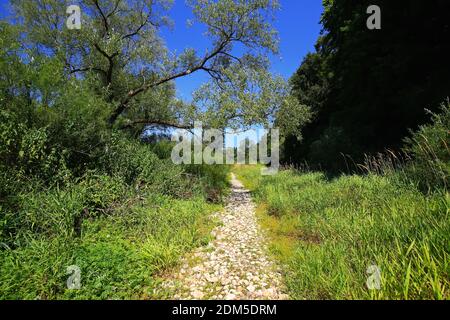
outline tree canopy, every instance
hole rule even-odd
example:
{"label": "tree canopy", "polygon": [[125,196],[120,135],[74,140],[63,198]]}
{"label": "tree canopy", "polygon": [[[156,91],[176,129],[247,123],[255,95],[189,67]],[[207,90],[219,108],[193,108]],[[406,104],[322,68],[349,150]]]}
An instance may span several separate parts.
{"label": "tree canopy", "polygon": [[[205,52],[199,52],[194,48],[187,48],[180,54],[174,54],[167,49],[161,36],[161,29],[171,25],[170,12],[171,0],[90,0],[80,1],[82,16],[81,30],[69,30],[66,26],[66,0],[38,0],[33,2],[12,1],[16,14],[22,18],[17,21],[22,36],[21,40],[28,56],[45,56],[61,66],[64,80],[72,78],[87,81],[109,106],[109,125],[141,131],[146,125],[170,126],[180,128],[190,127],[195,119],[224,128],[230,122],[234,125],[246,125],[265,122],[267,118],[273,117],[288,100],[289,89],[282,79],[270,74],[267,55],[277,53],[278,47],[277,33],[270,22],[279,5],[276,0],[223,0],[217,1],[193,0],[187,1],[196,19],[191,22],[203,24],[206,29],[205,35],[210,41],[210,48]],[[196,94],[198,104],[186,104],[176,99],[173,80],[196,72],[206,72],[210,77],[210,83],[202,87]],[[214,89],[213,95],[207,93]]]}

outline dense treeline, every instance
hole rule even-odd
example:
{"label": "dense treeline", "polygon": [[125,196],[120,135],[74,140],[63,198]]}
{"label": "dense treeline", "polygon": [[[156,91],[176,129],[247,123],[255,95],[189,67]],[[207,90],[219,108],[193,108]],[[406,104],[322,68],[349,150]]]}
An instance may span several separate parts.
{"label": "dense treeline", "polygon": [[[450,30],[448,16],[450,5],[448,1],[377,1],[363,1],[341,0],[337,1],[324,1],[325,10],[322,18],[323,32],[316,45],[316,52],[308,54],[291,80],[294,94],[301,103],[310,107],[314,115],[312,121],[300,130],[304,139],[300,141],[294,136],[287,137],[284,146],[284,162],[301,164],[306,160],[310,166],[335,171],[346,171],[351,163],[362,163],[365,155],[383,152],[387,149],[398,152],[403,145],[403,139],[420,125],[430,121],[431,117],[425,108],[435,113],[450,94],[450,78],[448,74],[450,67]],[[366,25],[367,17],[366,10],[371,3],[381,7],[381,30],[369,30]]]}

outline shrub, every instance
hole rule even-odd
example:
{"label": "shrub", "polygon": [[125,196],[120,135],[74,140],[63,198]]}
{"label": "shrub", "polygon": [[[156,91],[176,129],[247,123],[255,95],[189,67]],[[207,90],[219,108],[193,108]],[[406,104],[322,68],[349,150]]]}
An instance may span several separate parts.
{"label": "shrub", "polygon": [[150,148],[150,150],[156,154],[160,159],[164,159],[166,160],[171,159],[172,150],[175,145],[176,144],[172,142],[167,140],[162,140],[162,141],[151,143],[149,144]]}
{"label": "shrub", "polygon": [[206,197],[208,200],[214,203],[218,203],[223,201],[223,198],[227,191],[229,185],[228,178],[230,167],[225,165],[189,165],[186,169],[187,172],[195,176],[190,179],[198,177],[200,184],[202,187]]}
{"label": "shrub", "polygon": [[448,189],[448,181],[450,173],[450,117],[450,101],[441,106],[441,113],[432,115],[432,124],[421,126],[418,131],[412,134],[412,137],[405,139],[406,146],[405,151],[413,157],[413,161],[407,166],[405,170],[409,178],[417,182],[423,190],[434,190],[440,188]]}
{"label": "shrub", "polygon": [[[140,204],[119,206],[110,214],[84,220],[82,237],[74,239],[61,234],[50,237],[30,237],[28,243],[12,250],[8,249],[0,250],[0,299],[141,299],[151,296],[158,279],[157,273],[166,268],[172,267],[183,254],[195,247],[206,243],[211,228],[205,216],[216,208],[208,204],[200,198],[188,200],[175,200],[167,196],[153,195],[145,199],[145,207]],[[81,270],[81,290],[68,290],[66,284],[68,276],[67,267],[76,264]],[[44,203],[44,210],[52,209],[53,204]],[[81,208],[73,203],[72,208]],[[66,201],[71,199],[66,195]]]}
{"label": "shrub", "polygon": [[64,158],[60,150],[51,146],[50,140],[47,128],[35,128],[29,127],[22,123],[16,114],[5,110],[0,110],[0,165],[15,173],[16,179],[19,175],[31,178],[38,179],[47,183],[54,182],[62,179],[67,175]]}
{"label": "shrub", "polygon": [[185,182],[182,177],[183,171],[183,167],[175,165],[169,160],[162,160],[155,154],[151,151],[149,145],[141,142],[129,139],[119,133],[114,133],[111,138],[111,141],[107,144],[105,152],[100,161],[101,167],[107,174],[111,175],[120,176],[128,184],[138,189],[145,189],[160,193],[171,194],[183,193],[183,190],[186,186]]}

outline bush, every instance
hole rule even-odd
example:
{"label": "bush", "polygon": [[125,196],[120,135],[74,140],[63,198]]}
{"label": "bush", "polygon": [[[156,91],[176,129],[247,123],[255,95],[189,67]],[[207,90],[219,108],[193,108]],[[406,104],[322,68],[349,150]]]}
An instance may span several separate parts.
{"label": "bush", "polygon": [[141,189],[159,193],[177,195],[182,194],[187,190],[187,185],[183,178],[183,167],[175,165],[169,160],[162,160],[150,150],[150,146],[141,142],[132,140],[125,137],[119,133],[113,133],[111,140],[107,145],[105,152],[100,161],[102,170],[109,175],[119,176],[128,184],[132,186],[137,190]]}
{"label": "bush", "polygon": [[[208,204],[200,198],[188,200],[175,200],[167,196],[153,195],[145,199],[145,206],[139,204],[118,206],[114,212],[92,219],[83,220],[83,236],[75,239],[61,234],[51,237],[31,237],[27,244],[13,250],[9,249],[0,250],[0,299],[144,299],[153,295],[153,289],[159,280],[157,273],[176,264],[181,255],[195,247],[206,244],[211,227],[205,216],[216,208]],[[68,290],[66,284],[68,278],[67,267],[76,264],[81,270],[81,290]],[[44,210],[53,210],[50,204],[44,204]],[[81,208],[73,203],[72,208]],[[45,218],[52,215],[47,215],[40,218]]]}
{"label": "bush", "polygon": [[406,145],[405,152],[412,156],[413,160],[406,168],[405,171],[410,179],[414,180],[423,190],[435,190],[441,188],[448,189],[448,181],[450,173],[450,130],[450,102],[442,105],[441,113],[432,115],[432,124],[421,126],[418,131],[412,134],[412,137],[405,140]]}
{"label": "bush", "polygon": [[150,150],[156,154],[160,159],[168,160],[171,159],[172,150],[175,145],[175,143],[168,140],[162,140],[162,141],[151,143],[149,144],[150,148]]}
{"label": "bush", "polygon": [[108,211],[113,204],[119,202],[129,193],[128,189],[121,179],[102,175],[96,175],[92,173],[87,175],[78,183],[73,183],[61,189],[57,188],[41,191],[34,190],[28,193],[24,193],[19,195],[20,208],[11,221],[14,225],[18,239],[27,239],[30,237],[44,237],[49,238],[59,236],[63,236],[69,238],[75,236],[80,236],[82,221],[96,216],[101,213]]}
{"label": "bush", "polygon": [[47,128],[36,128],[28,127],[23,123],[21,123],[17,115],[11,112],[4,110],[0,110],[0,166],[3,166],[11,172],[16,172],[16,179],[19,175],[25,177],[37,179],[47,183],[54,182],[64,179],[67,172],[64,159],[61,152],[56,148],[51,146],[50,140]]}
{"label": "bush", "polygon": [[230,171],[230,167],[225,165],[189,165],[186,169],[187,172],[195,176],[190,178],[196,179],[197,176],[202,187],[206,197],[208,200],[214,203],[218,203],[222,202],[225,195],[227,191],[229,186],[228,177]]}

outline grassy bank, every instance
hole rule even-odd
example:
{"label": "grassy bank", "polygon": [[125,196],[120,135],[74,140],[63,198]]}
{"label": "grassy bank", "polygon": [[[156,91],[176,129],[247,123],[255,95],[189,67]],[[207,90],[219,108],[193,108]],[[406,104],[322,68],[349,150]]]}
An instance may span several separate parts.
{"label": "grassy bank", "polygon": [[[253,193],[258,203],[260,221],[272,237],[271,251],[285,265],[287,286],[293,299],[449,299],[450,251],[450,196],[444,192],[425,195],[412,185],[400,182],[392,177],[371,175],[365,176],[343,176],[329,181],[320,173],[300,173],[289,170],[270,177],[261,177],[258,167],[241,166],[234,169],[237,175]],[[381,290],[369,290],[366,285],[369,275],[368,266],[377,265],[381,273]]]}
{"label": "grassy bank", "polygon": [[[33,238],[26,245],[14,250],[5,250],[0,252],[0,259],[2,266],[0,273],[0,298],[5,299],[144,299],[152,296],[152,290],[158,280],[158,273],[175,265],[183,254],[193,248],[207,243],[211,223],[207,217],[210,212],[219,209],[218,205],[207,204],[202,198],[194,198],[187,200],[178,200],[164,196],[148,196],[143,202],[130,208],[125,206],[118,208],[111,215],[88,220],[83,223],[83,235],[77,239],[62,236]],[[81,269],[81,290],[68,290],[66,284],[68,277],[67,268],[73,264]]]}
{"label": "grassy bank", "polygon": [[[149,145],[122,139],[109,145],[101,160],[94,164],[95,170],[87,170],[77,178],[65,167],[57,168],[59,174],[51,175],[50,183],[27,173],[23,168],[11,168],[2,175],[0,199],[0,299],[135,299],[158,298],[153,295],[153,289],[159,280],[159,274],[174,266],[185,253],[208,242],[212,223],[208,217],[211,212],[221,209],[221,200],[227,189],[228,168],[224,166],[176,166],[157,150],[163,146],[153,146],[153,152]],[[80,288],[76,290],[68,289],[67,280],[74,277],[77,268],[80,272]],[[64,181],[56,180],[61,175]]]}

